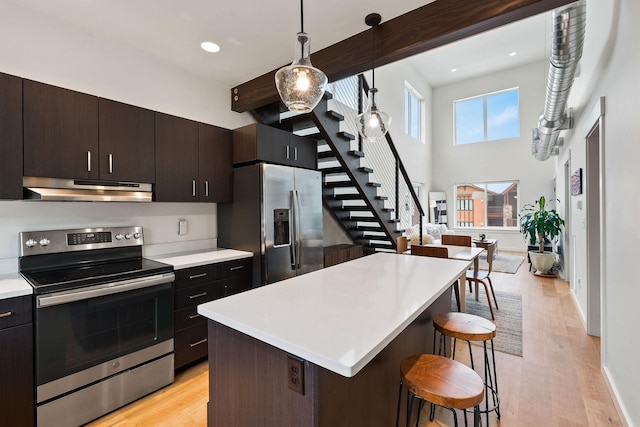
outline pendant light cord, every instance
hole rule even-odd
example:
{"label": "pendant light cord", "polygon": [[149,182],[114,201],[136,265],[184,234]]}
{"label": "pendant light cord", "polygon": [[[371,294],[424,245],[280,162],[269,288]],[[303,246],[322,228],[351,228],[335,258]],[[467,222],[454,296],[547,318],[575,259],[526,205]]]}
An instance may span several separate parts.
{"label": "pendant light cord", "polygon": [[300,3],[301,23],[301,32],[304,32],[304,23],[303,6],[303,0],[301,0]]}
{"label": "pendant light cord", "polygon": [[372,62],[372,87],[375,88],[375,59],[376,55],[375,34],[375,26],[374,24],[371,28],[372,34],[373,53]]}

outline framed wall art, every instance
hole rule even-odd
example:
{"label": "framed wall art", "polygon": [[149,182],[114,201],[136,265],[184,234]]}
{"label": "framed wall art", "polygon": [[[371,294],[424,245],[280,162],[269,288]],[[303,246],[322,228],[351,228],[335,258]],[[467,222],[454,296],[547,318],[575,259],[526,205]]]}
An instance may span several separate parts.
{"label": "framed wall art", "polygon": [[582,168],[578,168],[571,176],[570,178],[571,194],[572,196],[576,196],[582,194]]}

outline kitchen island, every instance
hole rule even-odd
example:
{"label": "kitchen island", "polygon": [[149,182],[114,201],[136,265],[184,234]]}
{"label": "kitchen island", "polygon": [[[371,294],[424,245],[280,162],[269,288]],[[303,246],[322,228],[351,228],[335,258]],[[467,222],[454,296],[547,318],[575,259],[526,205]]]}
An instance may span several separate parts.
{"label": "kitchen island", "polygon": [[434,314],[450,310],[450,287],[471,263],[464,261],[383,253],[379,253],[198,306],[198,312],[209,319],[209,363],[210,389],[208,409],[208,425],[221,427],[274,426],[282,427],[315,426],[394,426],[400,361],[409,355],[431,351],[433,332],[431,321]]}

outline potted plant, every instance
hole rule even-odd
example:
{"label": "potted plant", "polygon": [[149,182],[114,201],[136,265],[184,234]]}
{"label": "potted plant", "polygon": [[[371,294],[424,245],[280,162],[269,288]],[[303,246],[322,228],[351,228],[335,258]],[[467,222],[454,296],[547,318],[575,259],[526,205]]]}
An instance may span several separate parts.
{"label": "potted plant", "polygon": [[560,234],[564,221],[554,209],[547,209],[545,197],[541,196],[534,204],[526,204],[520,212],[520,230],[524,237],[533,246],[538,244],[539,251],[529,251],[529,256],[532,264],[537,273],[546,274],[550,273],[555,261],[555,253],[544,251],[545,242],[551,242]]}

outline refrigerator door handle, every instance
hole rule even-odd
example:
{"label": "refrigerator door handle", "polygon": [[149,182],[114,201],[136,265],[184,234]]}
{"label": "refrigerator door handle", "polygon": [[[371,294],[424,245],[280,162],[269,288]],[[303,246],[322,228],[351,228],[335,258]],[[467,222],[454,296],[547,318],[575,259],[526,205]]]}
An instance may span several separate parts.
{"label": "refrigerator door handle", "polygon": [[301,211],[300,202],[300,195],[298,191],[294,189],[294,200],[295,206],[294,215],[294,224],[295,228],[294,243],[297,246],[296,251],[296,270],[301,268],[302,243],[300,227],[301,220],[300,215]]}
{"label": "refrigerator door handle", "polygon": [[297,270],[297,258],[298,260],[297,251],[297,229],[296,222],[297,224],[296,207],[296,190],[291,190],[291,196],[290,203],[291,207],[290,216],[291,214],[290,226],[291,242],[290,246],[291,266],[292,270]]}

